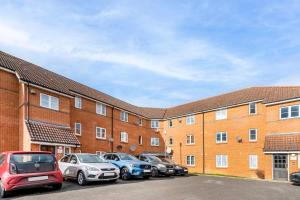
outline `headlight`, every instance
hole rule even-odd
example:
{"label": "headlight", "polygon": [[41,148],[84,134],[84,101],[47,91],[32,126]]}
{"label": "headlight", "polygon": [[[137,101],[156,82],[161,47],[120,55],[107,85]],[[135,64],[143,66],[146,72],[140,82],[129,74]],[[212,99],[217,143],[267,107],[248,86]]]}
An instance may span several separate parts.
{"label": "headlight", "polygon": [[160,168],[166,168],[166,166],[162,164],[158,164],[157,167]]}
{"label": "headlight", "polygon": [[84,168],[88,171],[101,171],[99,169],[94,167],[87,166]]}

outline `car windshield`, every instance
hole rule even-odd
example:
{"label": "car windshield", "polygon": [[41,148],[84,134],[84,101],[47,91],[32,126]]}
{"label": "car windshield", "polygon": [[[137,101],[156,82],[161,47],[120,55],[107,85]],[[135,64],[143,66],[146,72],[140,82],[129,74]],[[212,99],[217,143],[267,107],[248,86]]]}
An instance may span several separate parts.
{"label": "car windshield", "polygon": [[163,161],[159,158],[155,156],[147,156],[148,159],[152,162],[161,162]]}
{"label": "car windshield", "polygon": [[93,155],[85,154],[87,155],[81,154],[83,155],[77,155],[78,158],[81,163],[100,163],[107,162],[105,161],[100,157],[97,155]]}
{"label": "car windshield", "polygon": [[173,164],[175,163],[171,160],[167,158],[159,158],[164,162],[168,162],[167,163]]}
{"label": "car windshield", "polygon": [[121,160],[126,160],[139,161],[137,158],[131,155],[127,154],[120,154],[119,156]]}

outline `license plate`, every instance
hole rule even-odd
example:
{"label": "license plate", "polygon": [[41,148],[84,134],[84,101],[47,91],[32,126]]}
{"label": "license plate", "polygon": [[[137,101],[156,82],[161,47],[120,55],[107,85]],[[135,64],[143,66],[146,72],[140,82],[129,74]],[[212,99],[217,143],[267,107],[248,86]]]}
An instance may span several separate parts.
{"label": "license plate", "polygon": [[174,172],[174,170],[169,170],[169,172]]}
{"label": "license plate", "polygon": [[151,172],[151,170],[144,170],[144,172]]}
{"label": "license plate", "polygon": [[107,173],[104,173],[104,176],[114,176],[115,174],[111,172]]}
{"label": "license plate", "polygon": [[41,176],[37,177],[32,177],[28,178],[28,181],[31,182],[35,181],[48,180],[48,176]]}

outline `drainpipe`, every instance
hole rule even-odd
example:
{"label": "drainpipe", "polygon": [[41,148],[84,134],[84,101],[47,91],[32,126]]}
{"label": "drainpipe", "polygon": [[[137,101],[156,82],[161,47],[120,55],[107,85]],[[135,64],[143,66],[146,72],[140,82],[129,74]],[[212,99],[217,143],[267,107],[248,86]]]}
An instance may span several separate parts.
{"label": "drainpipe", "polygon": [[111,147],[111,152],[115,151],[114,150],[114,140],[113,142],[114,136],[114,107],[112,107],[112,111],[111,124],[111,139],[110,143]]}
{"label": "drainpipe", "polygon": [[204,135],[205,131],[205,113],[203,113],[202,126],[202,136],[203,142],[202,140],[203,146],[202,144],[203,159],[203,174],[205,174],[205,139]]}

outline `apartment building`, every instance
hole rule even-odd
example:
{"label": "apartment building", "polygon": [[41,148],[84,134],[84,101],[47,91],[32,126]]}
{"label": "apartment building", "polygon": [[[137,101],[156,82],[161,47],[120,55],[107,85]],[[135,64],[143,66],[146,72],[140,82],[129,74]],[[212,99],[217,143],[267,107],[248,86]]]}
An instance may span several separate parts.
{"label": "apartment building", "polygon": [[135,106],[30,63],[0,51],[0,151],[15,150],[44,150],[51,151],[59,157],[70,152],[80,152],[99,153],[118,151],[134,154],[148,152],[169,154],[176,162],[186,166],[193,172],[231,175],[266,179],[287,180],[290,173],[300,169],[300,87],[253,87],[225,94],[170,108],[146,108]]}

